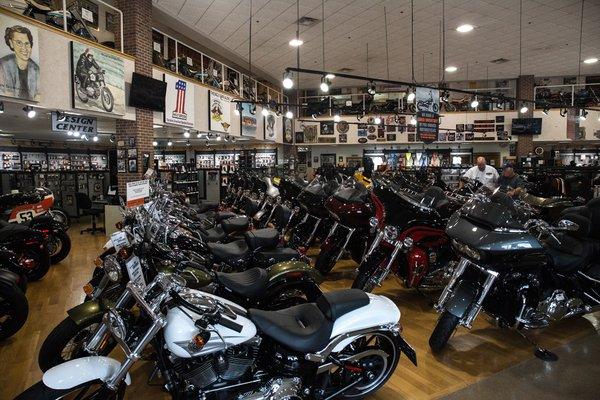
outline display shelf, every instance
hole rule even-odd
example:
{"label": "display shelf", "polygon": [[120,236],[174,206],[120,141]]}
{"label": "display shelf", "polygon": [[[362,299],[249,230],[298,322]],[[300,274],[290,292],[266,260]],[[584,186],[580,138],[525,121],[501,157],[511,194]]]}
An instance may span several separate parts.
{"label": "display shelf", "polygon": [[17,171],[21,170],[21,160],[19,152],[9,151],[2,151],[0,154],[1,160],[2,158],[1,170],[12,171]]}
{"label": "display shelf", "polygon": [[23,169],[25,171],[47,171],[48,169],[47,155],[43,152],[21,152],[22,159]]}
{"label": "display shelf", "polygon": [[70,170],[70,161],[69,154],[65,153],[49,153],[48,156],[49,171],[66,171]]}
{"label": "display shelf", "polygon": [[70,157],[70,168],[71,170],[80,171],[89,170],[90,168],[90,156],[87,154],[71,154]]}

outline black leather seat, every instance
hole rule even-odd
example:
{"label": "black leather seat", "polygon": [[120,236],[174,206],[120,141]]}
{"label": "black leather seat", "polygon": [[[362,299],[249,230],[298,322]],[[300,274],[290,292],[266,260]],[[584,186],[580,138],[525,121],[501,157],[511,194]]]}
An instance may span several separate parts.
{"label": "black leather seat", "polygon": [[227,219],[237,217],[237,214],[234,213],[229,211],[221,211],[223,212],[219,212],[214,215],[214,219],[216,222],[220,222]]}
{"label": "black leather seat", "polygon": [[268,274],[266,270],[261,268],[252,268],[243,272],[235,273],[216,273],[217,281],[225,288],[233,293],[249,299],[252,299],[263,294],[268,282]]}
{"label": "black leather seat", "polygon": [[226,244],[214,243],[208,243],[207,245],[210,250],[212,254],[221,260],[226,261],[232,261],[237,260],[244,257],[250,253],[248,246],[245,240],[237,240]]}
{"label": "black leather seat", "polygon": [[221,241],[225,239],[227,235],[221,226],[218,225],[212,228],[203,230],[200,228],[199,233],[203,240],[208,243],[213,243]]}
{"label": "black leather seat", "polygon": [[283,247],[278,247],[273,249],[261,250],[256,254],[254,259],[257,265],[267,267],[280,262],[294,260],[299,259],[300,255],[297,250],[291,248]]}
{"label": "black leather seat", "polygon": [[276,229],[270,228],[257,229],[259,230],[250,231],[245,233],[245,238],[248,245],[252,250],[261,249],[272,249],[278,246],[280,238],[279,232]]}
{"label": "black leather seat", "polygon": [[317,299],[316,303],[308,303],[277,311],[266,311],[254,309],[248,310],[249,317],[261,332],[275,341],[293,350],[304,353],[320,351],[329,343],[333,325],[336,319],[350,312],[369,304],[369,298],[363,291],[356,289],[348,289],[340,291],[326,293]]}
{"label": "black leather seat", "polygon": [[14,236],[21,234],[26,231],[31,229],[26,226],[21,224],[8,223],[3,220],[0,226],[0,242],[7,241],[14,238]]}
{"label": "black leather seat", "polygon": [[242,231],[247,229],[249,225],[249,218],[245,216],[236,217],[225,219],[220,224],[223,230],[228,234]]}

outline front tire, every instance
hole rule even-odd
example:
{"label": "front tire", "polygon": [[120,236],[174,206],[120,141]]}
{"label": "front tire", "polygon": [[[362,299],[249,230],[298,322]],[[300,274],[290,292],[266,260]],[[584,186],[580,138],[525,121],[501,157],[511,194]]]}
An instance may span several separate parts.
{"label": "front tire", "polygon": [[374,275],[383,261],[385,260],[376,253],[373,253],[360,264],[357,275],[352,285],[352,288],[360,289],[368,293],[372,292],[376,286],[374,282]]}
{"label": "front tire", "polygon": [[322,275],[326,275],[335,267],[336,261],[337,256],[341,249],[334,245],[330,247],[324,251],[320,251],[320,252],[316,260],[315,267]]}
{"label": "front tire", "polygon": [[28,301],[24,293],[15,285],[4,285],[0,287],[0,341],[1,341],[10,337],[19,331],[26,321],[28,316]]}
{"label": "front tire", "polygon": [[57,264],[63,260],[69,255],[71,248],[71,241],[69,235],[64,231],[60,231],[52,236],[55,236],[49,240],[54,241],[54,245],[55,247],[51,255],[51,264]]}
{"label": "front tire", "polygon": [[439,353],[443,349],[454,332],[459,324],[460,318],[455,316],[448,311],[444,311],[439,318],[435,328],[430,337],[429,342],[430,347],[433,353]]}
{"label": "front tire", "polygon": [[109,391],[102,385],[95,382],[88,382],[70,389],[60,390],[52,389],[46,386],[42,381],[38,382],[13,399],[15,400],[38,400],[79,399],[83,400],[87,399],[104,400],[123,400],[125,392],[125,385],[122,383],[116,393]]}
{"label": "front tire", "polygon": [[104,87],[102,87],[100,95],[103,108],[108,112],[112,112],[114,104],[114,100],[113,96],[111,92],[108,88]]}

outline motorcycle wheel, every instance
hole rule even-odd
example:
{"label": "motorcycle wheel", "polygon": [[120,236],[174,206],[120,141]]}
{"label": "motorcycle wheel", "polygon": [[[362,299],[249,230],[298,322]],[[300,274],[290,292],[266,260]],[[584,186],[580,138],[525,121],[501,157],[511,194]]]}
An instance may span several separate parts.
{"label": "motorcycle wheel", "polygon": [[352,288],[360,289],[368,293],[372,292],[375,288],[375,284],[373,283],[371,278],[378,268],[383,260],[377,253],[373,253],[371,256],[364,260],[360,265],[358,269],[358,273],[352,285]]}
{"label": "motorcycle wheel", "polygon": [[0,341],[8,338],[17,333],[27,320],[29,307],[27,299],[23,292],[15,285],[2,285],[0,288]]}
{"label": "motorcycle wheel", "polygon": [[330,370],[328,380],[333,387],[328,388],[327,393],[347,386],[363,376],[361,381],[342,393],[338,398],[349,399],[362,399],[375,392],[384,385],[394,372],[399,361],[401,353],[396,339],[392,333],[385,331],[378,331],[359,337],[340,352],[335,354],[338,359],[354,356],[363,353],[367,354],[351,363],[369,372],[353,372],[344,368],[337,368]]}
{"label": "motorcycle wheel", "polygon": [[55,400],[62,399],[66,400],[70,399],[85,400],[97,399],[110,400],[120,400],[124,398],[126,385],[121,384],[116,392],[109,391],[103,385],[96,380],[74,387],[74,388],[63,390],[52,389],[48,387],[41,381],[28,388],[24,392],[17,396],[14,400]]}
{"label": "motorcycle wheel", "polygon": [[71,241],[69,236],[66,231],[60,231],[55,234],[50,236],[49,240],[50,244],[51,254],[51,261],[52,265],[57,264],[63,260],[69,255],[71,247]]}
{"label": "motorcycle wheel", "polygon": [[100,94],[102,105],[104,109],[108,112],[112,112],[114,104],[114,100],[113,96],[111,92],[108,88],[104,87],[103,87]]}
{"label": "motorcycle wheel", "polygon": [[335,267],[337,254],[340,252],[339,246],[331,246],[330,248],[324,251],[320,251],[315,263],[315,268],[323,275],[327,274]]}
{"label": "motorcycle wheel", "polygon": [[445,346],[457,327],[460,319],[447,311],[444,311],[441,315],[429,339],[429,344],[431,349],[433,353],[439,353]]}
{"label": "motorcycle wheel", "polygon": [[[50,255],[47,249],[36,249],[26,248],[20,253],[19,262],[23,272],[29,281],[36,281],[41,279],[45,276],[51,266]],[[26,263],[29,265],[22,265]]]}
{"label": "motorcycle wheel", "polygon": [[80,87],[82,86],[78,83],[76,83],[76,88],[75,90],[78,98],[81,102],[86,103],[88,102],[89,98],[87,94],[83,88]]}
{"label": "motorcycle wheel", "polygon": [[60,209],[54,208],[52,208],[49,212],[53,219],[63,224],[68,228],[70,227],[70,219],[66,212]]}
{"label": "motorcycle wheel", "polygon": [[[50,333],[44,341],[40,349],[38,357],[38,364],[43,373],[44,372],[57,365],[76,358],[87,356],[88,354],[83,351],[82,347],[89,334],[102,322],[102,315],[91,319],[80,325],[76,324],[70,317],[66,318],[57,325]],[[107,355],[111,352],[115,345],[114,341],[110,341],[99,353],[99,355]]]}

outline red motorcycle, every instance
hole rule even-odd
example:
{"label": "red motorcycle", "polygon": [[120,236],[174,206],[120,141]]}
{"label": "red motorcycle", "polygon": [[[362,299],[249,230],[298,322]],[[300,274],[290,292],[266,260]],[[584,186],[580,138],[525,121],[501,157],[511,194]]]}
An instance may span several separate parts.
{"label": "red motorcycle", "polygon": [[[460,202],[448,198],[442,189],[432,186],[422,194],[415,194],[410,191],[404,191],[399,185],[386,179],[374,180],[374,193],[382,201],[374,203],[376,207],[376,217],[371,219],[371,226],[377,227],[377,233],[358,269],[358,274],[351,287],[370,292],[382,283],[391,271],[399,277],[407,288],[419,288],[434,289],[443,288],[457,261],[450,241],[445,232],[446,221],[459,206]],[[385,218],[378,218],[382,214]],[[378,209],[383,206],[385,210]]]}

